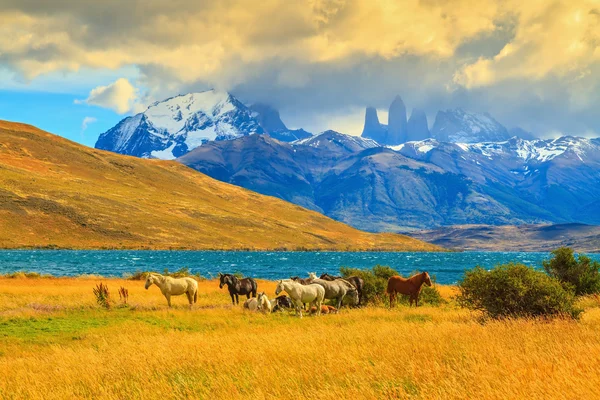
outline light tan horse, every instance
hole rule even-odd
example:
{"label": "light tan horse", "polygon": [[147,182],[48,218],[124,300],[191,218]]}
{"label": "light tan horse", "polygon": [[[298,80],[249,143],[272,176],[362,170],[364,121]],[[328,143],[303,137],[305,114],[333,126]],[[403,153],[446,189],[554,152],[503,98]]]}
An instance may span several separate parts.
{"label": "light tan horse", "polygon": [[145,289],[147,289],[153,284],[159,287],[160,290],[167,300],[169,308],[171,305],[171,296],[186,294],[188,299],[190,308],[191,308],[193,303],[196,303],[197,299],[198,285],[197,281],[190,277],[176,278],[160,275],[162,274],[148,274],[145,285]]}
{"label": "light tan horse", "polygon": [[268,314],[272,312],[272,305],[266,294],[264,292],[260,292],[262,293],[259,293],[257,298],[258,306],[258,310],[264,313]]}

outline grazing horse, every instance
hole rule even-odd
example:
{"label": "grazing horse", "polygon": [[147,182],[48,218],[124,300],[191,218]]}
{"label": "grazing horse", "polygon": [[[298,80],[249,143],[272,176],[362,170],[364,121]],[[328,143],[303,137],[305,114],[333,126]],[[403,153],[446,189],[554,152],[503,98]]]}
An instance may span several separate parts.
{"label": "grazing horse", "polygon": [[336,299],[337,308],[340,309],[341,308],[344,297],[351,296],[352,300],[354,304],[358,303],[358,294],[357,290],[354,285],[346,280],[342,279],[337,279],[333,281],[328,281],[316,278],[312,282],[321,286],[325,289],[325,299]]}
{"label": "grazing horse", "polygon": [[162,274],[149,274],[146,278],[145,289],[147,289],[153,284],[159,287],[160,290],[167,300],[169,308],[171,305],[171,295],[181,295],[185,293],[188,299],[190,308],[191,308],[193,303],[197,302],[198,283],[195,279],[188,277],[180,278],[176,278],[160,275]]}
{"label": "grazing horse", "polygon": [[271,303],[268,298],[266,294],[262,292],[258,294],[257,301],[258,305],[257,309],[262,312],[265,313],[270,313],[272,312],[272,308]]}
{"label": "grazing horse", "polygon": [[397,293],[408,295],[410,296],[410,305],[412,306],[413,301],[415,302],[415,306],[418,306],[418,298],[422,288],[422,285],[432,286],[431,280],[429,275],[426,271],[418,274],[414,275],[409,278],[405,278],[398,276],[393,276],[389,278],[386,292],[390,297],[390,308],[392,307]]}
{"label": "grazing horse", "polygon": [[345,279],[356,287],[358,294],[358,305],[360,305],[362,301],[363,292],[364,284],[364,280],[357,276],[351,276],[347,278],[344,278],[340,276],[335,276],[324,273],[318,278],[328,281],[333,281],[337,279]]}
{"label": "grazing horse", "polygon": [[271,300],[272,310],[272,312],[281,311],[285,309],[294,308],[294,305],[289,297],[284,295],[281,295]]}
{"label": "grazing horse", "polygon": [[246,295],[248,300],[251,296],[256,298],[257,292],[257,285],[253,278],[249,278],[239,279],[231,274],[223,274],[219,273],[219,277],[220,281],[219,287],[222,289],[224,285],[227,285],[232,301],[233,305],[239,304],[239,295]]}
{"label": "grazing horse", "polygon": [[277,296],[283,291],[287,292],[295,306],[296,312],[302,319],[302,308],[304,303],[309,303],[313,306],[317,306],[317,315],[320,315],[321,307],[325,294],[325,290],[321,285],[315,284],[303,285],[290,279],[291,280],[280,280],[277,285],[275,292]]}

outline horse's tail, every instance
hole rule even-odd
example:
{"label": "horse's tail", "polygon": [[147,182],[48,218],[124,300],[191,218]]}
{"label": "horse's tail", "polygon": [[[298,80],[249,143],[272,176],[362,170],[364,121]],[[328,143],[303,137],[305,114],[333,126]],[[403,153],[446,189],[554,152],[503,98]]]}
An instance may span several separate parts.
{"label": "horse's tail", "polygon": [[257,293],[257,285],[256,281],[252,278],[250,278],[252,286],[252,297],[256,297]]}

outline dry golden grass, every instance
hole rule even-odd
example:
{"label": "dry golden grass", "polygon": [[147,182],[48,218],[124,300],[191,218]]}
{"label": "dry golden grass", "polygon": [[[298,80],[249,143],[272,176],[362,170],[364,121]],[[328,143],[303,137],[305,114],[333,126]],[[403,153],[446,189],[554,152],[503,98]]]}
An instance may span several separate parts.
{"label": "dry golden grass", "polygon": [[215,180],[173,161],[144,160],[85,147],[27,125],[0,121],[0,248],[43,247],[78,248],[221,249],[303,249],[429,251],[441,248],[401,235],[365,233],[330,219],[320,214],[272,197],[262,195]]}
{"label": "dry golden grass", "polygon": [[[96,398],[117,399],[140,398],[300,398],[323,399],[356,398],[483,399],[565,399],[596,398],[600,380],[600,311],[598,299],[589,298],[582,302],[587,309],[580,322],[561,320],[546,322],[522,320],[479,324],[475,316],[450,304],[443,307],[398,308],[392,311],[371,307],[342,311],[336,315],[299,319],[286,314],[263,315],[242,311],[241,306],[231,307],[226,290],[219,290],[216,281],[201,281],[199,302],[192,311],[186,310],[184,297],[175,298],[175,308],[169,311],[157,288],[143,290],[143,282],[103,279],[115,296],[119,285],[129,288],[131,307],[104,310],[95,305],[91,290],[101,279],[80,278],[76,279],[0,279],[0,398]],[[274,283],[259,281],[259,288],[272,295]],[[441,287],[445,296],[452,293],[453,288]]]}

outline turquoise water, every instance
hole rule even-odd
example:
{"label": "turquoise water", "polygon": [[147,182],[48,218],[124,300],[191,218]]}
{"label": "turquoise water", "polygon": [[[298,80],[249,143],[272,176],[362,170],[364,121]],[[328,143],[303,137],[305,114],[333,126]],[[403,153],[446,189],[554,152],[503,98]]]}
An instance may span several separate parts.
{"label": "turquoise water", "polygon": [[[486,268],[509,262],[519,262],[536,267],[542,268],[542,261],[551,257],[548,253],[502,252],[424,253],[415,252],[403,253],[381,252],[229,252],[203,251],[83,251],[61,250],[1,250],[0,255],[0,274],[18,271],[29,271],[62,276],[89,274],[118,277],[140,270],[161,272],[167,267],[171,272],[187,266],[192,273],[197,273],[209,277],[222,272],[239,272],[251,277],[270,279],[285,278],[296,275],[307,276],[308,272],[325,273],[338,273],[340,265],[364,269],[378,264],[391,266],[403,274],[408,274],[415,270],[426,271],[436,276],[437,282],[444,284],[454,283],[462,277],[464,271],[479,265]],[[591,257],[600,261],[600,254],[592,254]]]}

